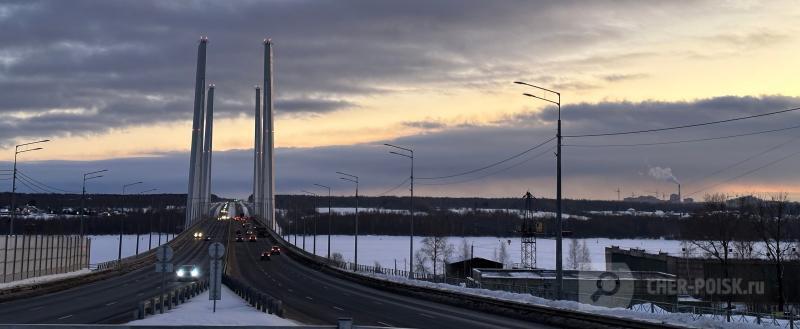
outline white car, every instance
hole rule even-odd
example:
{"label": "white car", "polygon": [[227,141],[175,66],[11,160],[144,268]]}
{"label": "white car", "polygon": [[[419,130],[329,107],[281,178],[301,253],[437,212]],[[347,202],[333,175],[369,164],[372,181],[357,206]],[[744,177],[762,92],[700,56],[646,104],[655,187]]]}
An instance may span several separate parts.
{"label": "white car", "polygon": [[201,270],[198,266],[194,265],[180,265],[176,271],[176,275],[177,281],[198,281],[202,275]]}

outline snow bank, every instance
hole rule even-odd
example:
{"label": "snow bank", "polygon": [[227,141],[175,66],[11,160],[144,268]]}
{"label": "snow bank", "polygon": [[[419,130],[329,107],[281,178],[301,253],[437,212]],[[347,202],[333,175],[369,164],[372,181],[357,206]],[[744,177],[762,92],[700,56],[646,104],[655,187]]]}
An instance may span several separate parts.
{"label": "snow bank", "polygon": [[70,272],[37,277],[14,281],[0,284],[0,290],[5,289],[21,286],[37,284],[69,278],[91,273],[91,270],[87,269],[83,269],[76,271]]}
{"label": "snow bank", "polygon": [[684,313],[669,313],[659,308],[655,313],[643,312],[621,308],[609,308],[579,303],[572,301],[554,301],[527,294],[514,293],[484,289],[470,288],[441,283],[435,283],[380,274],[366,273],[359,274],[384,280],[405,284],[476,296],[492,298],[502,300],[534,305],[546,306],[554,308],[572,311],[576,310],[591,313],[645,321],[652,321],[697,328],[742,329],[771,328],[771,325],[760,325],[753,323],[733,322],[729,323],[706,317],[699,317]]}
{"label": "snow bank", "polygon": [[127,323],[131,325],[161,325],[174,326],[197,325],[248,325],[271,326],[296,326],[301,324],[294,321],[281,318],[277,316],[261,312],[250,306],[226,286],[222,286],[222,300],[217,301],[216,312],[212,312],[212,301],[208,300],[209,296],[209,290],[162,314],[153,315],[141,320],[137,320]]}

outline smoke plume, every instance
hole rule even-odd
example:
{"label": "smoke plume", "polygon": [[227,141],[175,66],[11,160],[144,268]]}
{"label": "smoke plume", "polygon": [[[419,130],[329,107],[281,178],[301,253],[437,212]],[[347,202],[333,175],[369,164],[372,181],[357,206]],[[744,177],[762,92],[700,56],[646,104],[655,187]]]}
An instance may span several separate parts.
{"label": "smoke plume", "polygon": [[676,184],[681,184],[672,172],[671,168],[664,168],[657,166],[655,167],[649,167],[648,175],[656,179],[666,181],[672,182]]}

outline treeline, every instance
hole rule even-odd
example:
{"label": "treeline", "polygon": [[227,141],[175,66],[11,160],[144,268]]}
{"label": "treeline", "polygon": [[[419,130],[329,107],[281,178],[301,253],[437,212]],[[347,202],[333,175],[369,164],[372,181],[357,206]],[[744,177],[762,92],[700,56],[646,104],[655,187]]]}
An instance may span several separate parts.
{"label": "treeline", "polygon": [[[185,216],[183,211],[162,210],[153,212],[129,212],[124,215],[116,215],[105,217],[87,216],[84,220],[84,234],[91,235],[120,234],[120,222],[122,222],[123,234],[144,234],[149,232],[178,233],[183,230]],[[76,217],[67,218],[62,217],[48,220],[17,218],[14,223],[15,231],[20,234],[78,234],[80,230],[80,219]],[[4,217],[0,222],[0,232],[9,232],[10,219]]]}
{"label": "treeline", "polygon": [[[137,208],[150,207],[164,207],[168,206],[177,207],[185,207],[186,203],[186,194],[130,194],[126,195],[116,194],[86,194],[84,202],[87,208],[100,208],[105,209],[110,208],[133,207]],[[59,210],[63,208],[79,208],[81,204],[81,194],[67,194],[17,193],[16,200],[17,206],[31,205],[43,209]],[[0,207],[5,207],[11,204],[11,192],[2,192],[0,195]],[[215,195],[212,195],[212,202],[224,200]]]}

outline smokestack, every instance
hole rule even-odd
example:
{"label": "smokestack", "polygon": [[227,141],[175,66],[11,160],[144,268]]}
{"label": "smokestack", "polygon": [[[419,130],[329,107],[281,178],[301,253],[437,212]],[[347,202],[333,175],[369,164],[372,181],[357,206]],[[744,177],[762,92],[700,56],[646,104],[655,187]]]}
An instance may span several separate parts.
{"label": "smokestack", "polygon": [[680,183],[676,184],[678,185],[678,201],[679,203],[682,202],[681,191],[681,185]]}
{"label": "smokestack", "polygon": [[198,47],[198,51],[196,69],[196,77],[194,107],[190,156],[189,173],[189,180],[187,198],[185,226],[188,227],[195,219],[196,211],[196,206],[195,201],[198,194],[198,176],[199,172],[198,167],[200,155],[202,151],[202,140],[203,138],[201,130],[203,117],[202,116],[205,86],[205,76],[207,37],[201,37]]}
{"label": "smokestack", "polygon": [[203,165],[203,193],[201,197],[203,201],[202,206],[203,215],[207,213],[210,201],[211,189],[211,164],[213,140],[213,106],[215,85],[211,84],[208,89],[207,101],[206,105],[205,118],[204,148]]}
{"label": "smokestack", "polygon": [[264,173],[265,195],[266,200],[264,209],[266,222],[274,229],[275,227],[274,183],[274,131],[273,108],[273,62],[272,43],[271,39],[264,39],[264,71],[263,94],[264,124],[263,128],[264,132],[264,145],[265,153],[262,168],[264,168]]}
{"label": "smokestack", "polygon": [[261,113],[260,96],[261,90],[257,84],[255,87],[255,130],[254,153],[254,169],[253,192],[253,204],[254,206],[253,210],[256,216],[260,215],[260,208],[262,200],[259,192],[261,189],[260,180],[262,175],[261,162],[261,151],[262,153],[261,144]]}

